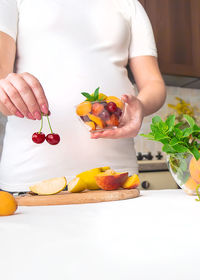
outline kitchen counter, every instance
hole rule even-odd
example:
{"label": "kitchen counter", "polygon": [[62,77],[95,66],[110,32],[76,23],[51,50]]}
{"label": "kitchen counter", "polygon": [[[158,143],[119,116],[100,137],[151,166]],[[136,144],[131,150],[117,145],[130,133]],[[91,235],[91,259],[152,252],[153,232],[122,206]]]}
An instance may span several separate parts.
{"label": "kitchen counter", "polygon": [[145,280],[149,279],[160,280],[186,280],[190,279],[195,280],[199,279],[200,245],[199,241],[200,231],[200,202],[195,202],[195,197],[186,195],[182,190],[155,190],[153,191],[141,191],[141,197],[130,200],[80,205],[29,207],[19,207],[15,215],[7,217],[0,217],[0,278],[4,280],[37,280],[120,280]]}

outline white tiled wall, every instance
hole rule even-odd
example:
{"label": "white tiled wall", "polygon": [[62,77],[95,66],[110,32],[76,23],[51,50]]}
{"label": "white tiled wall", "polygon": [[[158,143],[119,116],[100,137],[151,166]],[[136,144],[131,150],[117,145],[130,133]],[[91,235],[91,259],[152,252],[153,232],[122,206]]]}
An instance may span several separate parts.
{"label": "white tiled wall", "polygon": [[[176,87],[167,87],[167,97],[166,101],[164,105],[159,111],[152,115],[147,117],[144,119],[142,127],[140,133],[149,133],[151,121],[153,116],[155,115],[159,115],[164,118],[170,113],[171,113],[175,112],[166,105],[168,104],[177,104],[178,101],[175,100],[175,97],[179,97],[190,103],[191,103],[192,106],[198,106],[200,109],[200,89],[192,89]],[[162,144],[152,141],[148,140],[141,136],[137,136],[135,139],[136,152],[140,152],[139,151],[143,153],[151,152],[155,155],[157,151],[161,151],[162,148]]]}

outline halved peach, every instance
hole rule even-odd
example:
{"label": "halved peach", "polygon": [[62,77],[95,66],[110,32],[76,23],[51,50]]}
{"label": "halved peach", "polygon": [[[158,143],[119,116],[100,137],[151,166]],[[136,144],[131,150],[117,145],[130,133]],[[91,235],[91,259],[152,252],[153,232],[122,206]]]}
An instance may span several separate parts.
{"label": "halved peach", "polygon": [[76,111],[77,115],[82,116],[84,116],[91,112],[92,106],[91,102],[87,101],[85,101],[81,103],[76,107]]}
{"label": "halved peach", "polygon": [[100,173],[96,176],[95,177],[96,182],[98,186],[102,189],[107,190],[115,190],[121,187],[127,179],[128,177],[128,172],[122,173],[116,173],[109,175],[111,174],[106,174],[106,172],[101,172],[103,173]]}
{"label": "halved peach", "polygon": [[89,113],[88,116],[89,117],[91,121],[95,122],[97,126],[98,125],[100,128],[104,128],[105,126],[105,124],[102,119],[94,115]]}
{"label": "halved peach", "polygon": [[122,187],[126,189],[130,189],[137,188],[139,186],[140,182],[139,178],[137,174],[135,174],[131,176],[127,178],[127,179],[122,186]]}

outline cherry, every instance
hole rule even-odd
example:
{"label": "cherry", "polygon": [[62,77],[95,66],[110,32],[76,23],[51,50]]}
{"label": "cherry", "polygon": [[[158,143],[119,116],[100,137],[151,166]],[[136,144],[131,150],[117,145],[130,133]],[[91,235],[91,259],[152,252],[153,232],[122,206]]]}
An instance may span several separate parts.
{"label": "cherry", "polygon": [[107,104],[107,108],[109,112],[113,113],[117,111],[117,106],[114,102],[110,102]]}
{"label": "cherry", "polygon": [[49,144],[54,145],[58,144],[60,141],[60,136],[58,134],[52,133],[50,135],[49,133],[46,137],[46,140]]}
{"label": "cherry", "polygon": [[37,132],[33,134],[32,137],[32,141],[37,144],[40,144],[44,142],[45,140],[45,134],[41,132]]}

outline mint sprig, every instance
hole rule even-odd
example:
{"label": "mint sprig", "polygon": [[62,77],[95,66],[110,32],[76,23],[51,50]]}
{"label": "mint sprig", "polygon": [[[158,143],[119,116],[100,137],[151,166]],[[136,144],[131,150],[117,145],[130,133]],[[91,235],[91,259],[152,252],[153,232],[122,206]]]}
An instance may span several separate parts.
{"label": "mint sprig", "polygon": [[86,100],[84,101],[88,101],[92,102],[97,101],[101,101],[104,99],[100,99],[99,96],[99,91],[100,87],[98,87],[94,92],[93,94],[90,94],[86,92],[82,92],[81,94],[85,97],[86,97]]}
{"label": "mint sprig", "polygon": [[184,119],[187,121],[188,126],[182,129],[181,128],[182,122],[175,124],[175,115],[169,115],[166,121],[162,121],[162,119],[158,116],[153,117],[151,126],[151,130],[149,134],[139,134],[151,140],[161,142],[163,145],[162,150],[166,153],[172,155],[179,153],[190,153],[194,156],[196,160],[200,159],[200,151],[199,153],[200,146],[199,142],[200,138],[200,127],[196,124],[194,119],[188,115],[184,115]]}

